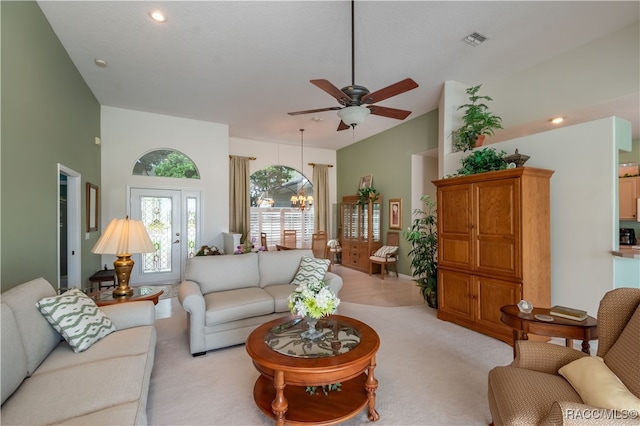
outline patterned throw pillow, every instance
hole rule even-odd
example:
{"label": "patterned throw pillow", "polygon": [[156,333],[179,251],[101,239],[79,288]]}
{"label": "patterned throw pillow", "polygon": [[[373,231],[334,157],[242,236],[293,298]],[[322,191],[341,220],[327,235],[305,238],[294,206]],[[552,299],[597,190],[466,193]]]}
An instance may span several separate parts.
{"label": "patterned throw pillow", "polygon": [[47,320],[63,337],[76,353],[85,351],[95,343],[104,337],[116,330],[111,320],[98,307],[93,300],[78,289],[74,288],[58,296],[44,298],[37,302],[36,306]]}
{"label": "patterned throw pillow", "polygon": [[324,277],[331,262],[327,259],[314,258],[303,256],[298,269],[291,284],[297,285],[307,281],[321,281]]}
{"label": "patterned throw pillow", "polygon": [[396,253],[398,249],[398,246],[381,246],[374,254],[375,257],[380,257],[384,258],[387,255],[391,255]]}

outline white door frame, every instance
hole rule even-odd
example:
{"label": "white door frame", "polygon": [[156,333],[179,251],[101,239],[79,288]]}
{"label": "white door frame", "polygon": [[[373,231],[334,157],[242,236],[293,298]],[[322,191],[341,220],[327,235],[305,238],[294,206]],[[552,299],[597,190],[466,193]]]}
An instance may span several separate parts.
{"label": "white door frame", "polygon": [[61,272],[60,263],[60,224],[62,219],[60,215],[60,174],[67,175],[67,264],[68,288],[74,287],[81,288],[81,240],[80,236],[81,230],[81,174],[70,168],[58,163],[56,180],[57,182],[57,201],[58,205],[57,212],[57,286],[59,290],[61,286],[60,277]]}

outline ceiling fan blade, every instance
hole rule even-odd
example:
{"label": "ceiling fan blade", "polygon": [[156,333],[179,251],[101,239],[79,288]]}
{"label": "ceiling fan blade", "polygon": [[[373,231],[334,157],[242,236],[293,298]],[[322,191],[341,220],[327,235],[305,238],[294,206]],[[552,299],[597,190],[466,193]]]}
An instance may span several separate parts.
{"label": "ceiling fan blade", "polygon": [[363,103],[367,104],[376,103],[389,98],[413,89],[418,87],[418,85],[415,81],[410,78],[407,78],[403,80],[379,90],[372,93],[363,98]]}
{"label": "ceiling fan blade", "polygon": [[340,107],[326,107],[328,108],[324,108],[309,110],[301,111],[289,112],[288,115],[299,115],[313,113],[329,111],[335,110],[339,110],[342,108]]}
{"label": "ceiling fan blade", "polygon": [[411,113],[411,111],[403,110],[392,108],[375,105],[367,106],[370,110],[372,114],[400,120],[403,120],[408,117]]}
{"label": "ceiling fan blade", "polygon": [[317,79],[315,80],[310,80],[310,82],[316,86],[332,96],[339,101],[343,106],[346,102],[350,102],[349,96],[347,95],[327,80],[325,79]]}
{"label": "ceiling fan blade", "polygon": [[337,131],[345,130],[350,128],[350,126],[345,123],[341,120],[339,125],[337,129]]}

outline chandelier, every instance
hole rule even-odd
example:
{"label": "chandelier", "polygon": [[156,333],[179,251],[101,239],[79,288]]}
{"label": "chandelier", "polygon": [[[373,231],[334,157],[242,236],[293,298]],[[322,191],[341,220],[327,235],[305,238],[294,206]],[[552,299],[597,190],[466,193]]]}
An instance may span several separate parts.
{"label": "chandelier", "polygon": [[301,135],[301,166],[300,170],[301,176],[301,183],[300,190],[297,195],[293,195],[290,200],[292,207],[297,208],[303,211],[307,208],[310,208],[313,204],[313,196],[305,196],[304,189],[304,182],[305,178],[302,172],[304,163],[303,156],[303,135],[304,129],[300,129]]}

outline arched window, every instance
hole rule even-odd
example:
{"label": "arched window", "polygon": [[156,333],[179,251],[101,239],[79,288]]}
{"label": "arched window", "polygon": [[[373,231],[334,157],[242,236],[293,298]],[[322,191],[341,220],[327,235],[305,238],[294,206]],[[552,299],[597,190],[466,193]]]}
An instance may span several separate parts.
{"label": "arched window", "polygon": [[186,155],[176,150],[168,149],[158,149],[145,154],[138,158],[133,168],[133,175],[183,178],[194,179],[201,179],[198,170],[194,162]]}
{"label": "arched window", "polygon": [[261,233],[267,233],[267,242],[269,249],[281,244],[282,232],[286,229],[293,229],[297,231],[297,246],[302,247],[310,247],[314,213],[313,204],[308,204],[303,211],[292,201],[292,197],[298,197],[302,190],[307,199],[312,200],[314,195],[312,183],[301,173],[297,170],[286,166],[277,165],[266,167],[253,173],[250,177],[251,225],[251,234],[258,242]]}

